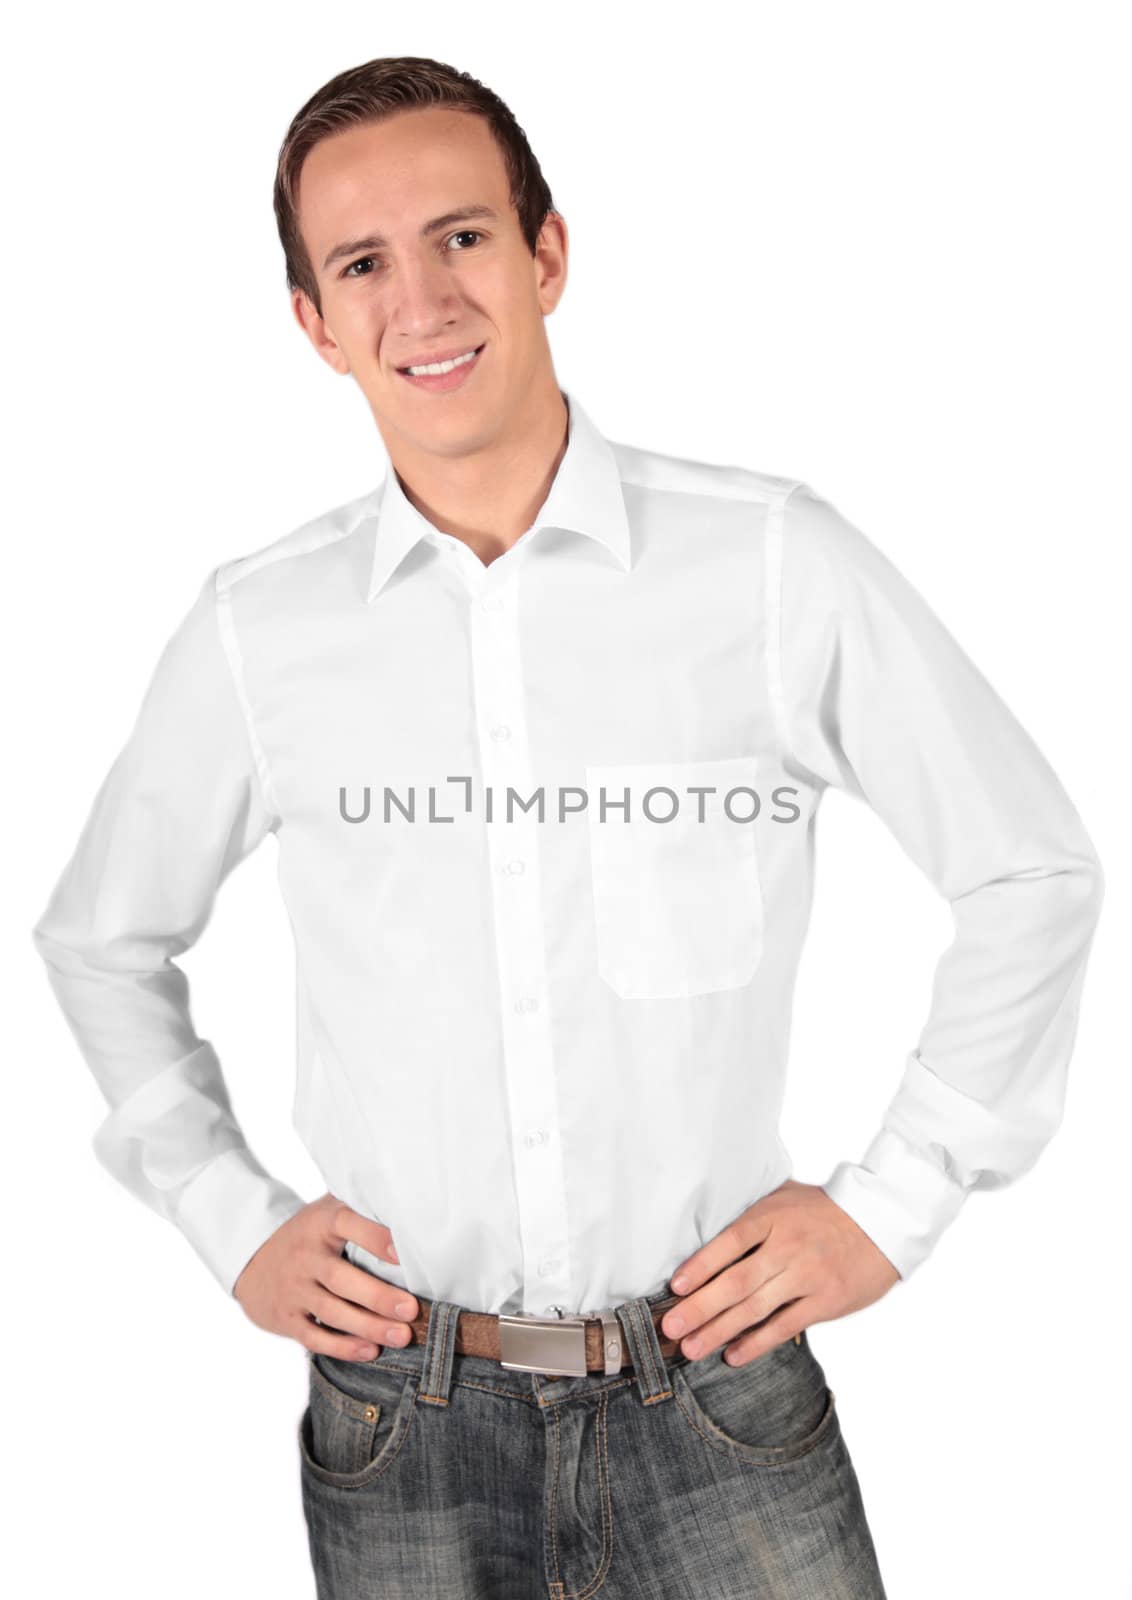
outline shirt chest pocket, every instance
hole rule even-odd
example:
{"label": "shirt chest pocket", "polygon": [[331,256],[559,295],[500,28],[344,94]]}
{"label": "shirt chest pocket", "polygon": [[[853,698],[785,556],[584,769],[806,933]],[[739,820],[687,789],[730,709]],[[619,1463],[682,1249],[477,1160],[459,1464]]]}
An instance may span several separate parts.
{"label": "shirt chest pocket", "polygon": [[[723,805],[730,791],[741,790],[728,802],[735,818],[749,818],[757,811],[756,758],[739,757],[691,762],[586,766],[587,811],[598,970],[605,981],[623,998],[679,998],[737,988],[751,981],[763,950],[763,910],[756,843],[757,820],[734,820]],[[606,799],[605,821],[601,820],[601,789]],[[628,809],[612,803],[628,799]]]}

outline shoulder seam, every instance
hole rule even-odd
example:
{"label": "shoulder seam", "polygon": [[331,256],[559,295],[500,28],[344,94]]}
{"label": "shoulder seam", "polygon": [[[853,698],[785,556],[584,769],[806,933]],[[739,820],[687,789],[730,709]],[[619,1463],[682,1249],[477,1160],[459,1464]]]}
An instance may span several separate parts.
{"label": "shoulder seam", "polygon": [[[345,527],[324,527],[325,516],[320,516],[291,530],[287,535],[258,550],[226,560],[217,570],[217,595],[225,594],[243,579],[250,577],[263,568],[310,554],[350,537],[374,514],[374,508],[368,504],[373,495],[363,497],[366,502]],[[307,539],[295,548],[279,548],[288,539],[298,540],[304,533]]]}
{"label": "shoulder seam", "polygon": [[605,442],[613,454],[622,485],[659,493],[694,495],[731,502],[768,504],[795,485],[795,474],[771,473],[745,463],[724,462],[679,455],[606,436]]}
{"label": "shoulder seam", "polygon": [[244,677],[243,660],[231,606],[231,585],[220,583],[221,567],[216,567],[211,579],[216,624],[234,693],[242,716],[256,774],[263,799],[278,826],[283,820],[266,756],[257,732]]}
{"label": "shoulder seam", "polygon": [[786,504],[797,489],[805,486],[802,480],[797,480],[778,492],[768,504],[764,542],[764,610],[765,662],[769,698],[780,759],[785,759],[790,749],[790,737],[785,695],[781,642],[783,527]]}

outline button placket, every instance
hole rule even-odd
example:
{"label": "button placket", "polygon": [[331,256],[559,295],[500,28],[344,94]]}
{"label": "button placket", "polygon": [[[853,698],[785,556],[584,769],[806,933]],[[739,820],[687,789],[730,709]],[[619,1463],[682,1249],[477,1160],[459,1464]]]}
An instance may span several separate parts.
{"label": "button placket", "polygon": [[500,980],[503,1047],[524,1268],[524,1305],[537,1307],[556,1298],[568,1304],[571,1297],[565,1176],[562,1163],[553,1051],[547,1010],[538,997],[547,992],[539,862],[537,810],[516,809],[507,821],[507,787],[526,800],[534,791],[526,726],[518,626],[518,572],[474,603],[471,609],[471,643],[474,670],[473,689],[484,785],[493,789],[492,821],[486,821],[497,957]]}

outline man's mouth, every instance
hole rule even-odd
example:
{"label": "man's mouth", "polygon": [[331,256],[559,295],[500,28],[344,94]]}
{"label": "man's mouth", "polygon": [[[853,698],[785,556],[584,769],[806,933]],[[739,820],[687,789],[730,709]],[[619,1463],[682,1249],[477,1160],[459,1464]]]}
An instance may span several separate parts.
{"label": "man's mouth", "polygon": [[420,377],[437,377],[444,376],[462,366],[471,365],[483,350],[485,344],[481,344],[457,355],[453,358],[437,362],[428,362],[398,366],[397,371],[407,376]]}
{"label": "man's mouth", "polygon": [[463,352],[453,352],[450,358],[437,362],[413,363],[410,367],[397,368],[398,373],[406,383],[421,391],[435,395],[448,394],[462,388],[472,382],[487,342]]}

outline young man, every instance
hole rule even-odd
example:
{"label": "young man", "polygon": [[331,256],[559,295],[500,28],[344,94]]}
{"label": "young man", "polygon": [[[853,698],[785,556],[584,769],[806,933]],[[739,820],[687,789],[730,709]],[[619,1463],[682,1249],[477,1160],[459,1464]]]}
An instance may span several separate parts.
{"label": "young man", "polygon": [[[134,728],[34,935],[65,1013],[112,1107],[95,1147],[118,1178],[177,1225],[254,1323],[306,1347],[311,1389],[297,1439],[312,1557],[320,1596],[662,1594],[880,1597],[884,1590],[855,1472],[808,1328],[872,1304],[925,1259],[972,1190],[1007,1184],[1031,1166],[1056,1127],[1103,880],[1094,849],[1059,781],[1021,727],[911,586],[865,536],[803,482],[612,444],[555,377],[544,323],[565,290],[568,234],[520,128],[492,92],[439,62],[402,57],[368,63],[329,82],[296,115],[279,156],[276,208],[295,316],[321,358],[361,387],[391,462],[379,488],[213,570],[161,658]],[[957,936],[937,967],[930,1014],[874,1140],[818,1186],[796,1180],[775,1126],[785,1078],[792,984],[807,925],[817,802],[831,783],[871,804],[953,909]],[[194,1030],[177,956],[198,937],[226,875],[272,832],[299,956],[298,1127],[329,1187],[310,1205],[260,1166],[232,1112],[216,1053]]]}

